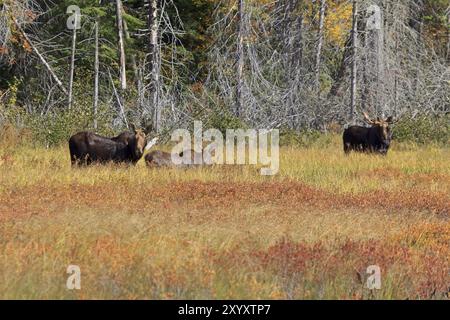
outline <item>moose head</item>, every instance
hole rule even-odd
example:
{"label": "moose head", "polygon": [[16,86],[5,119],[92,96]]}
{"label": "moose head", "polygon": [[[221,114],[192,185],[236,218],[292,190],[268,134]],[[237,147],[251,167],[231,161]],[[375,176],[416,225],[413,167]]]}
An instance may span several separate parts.
{"label": "moose head", "polygon": [[378,117],[374,120],[370,119],[370,117],[364,112],[363,114],[365,122],[369,124],[376,132],[378,136],[386,146],[389,146],[390,142],[392,138],[391,128],[390,125],[395,122],[394,121],[392,116],[390,116],[385,119]]}

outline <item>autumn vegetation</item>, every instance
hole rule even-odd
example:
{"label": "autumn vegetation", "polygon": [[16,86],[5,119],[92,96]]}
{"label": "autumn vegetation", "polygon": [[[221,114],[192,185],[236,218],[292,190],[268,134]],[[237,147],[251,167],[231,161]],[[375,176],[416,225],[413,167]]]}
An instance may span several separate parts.
{"label": "autumn vegetation", "polygon": [[[450,286],[450,37],[448,0],[76,0],[0,0],[0,299],[448,299]],[[194,168],[147,168],[141,159],[136,166],[106,164],[71,168],[67,140],[80,130],[112,137],[135,126],[147,129],[160,139],[154,149],[170,151],[170,134],[175,129],[192,129],[194,121],[202,121],[204,129],[280,129],[280,172],[275,176],[261,176],[258,166],[218,165]],[[386,156],[352,153],[345,157],[342,146],[342,131],[350,125],[364,125],[362,112],[374,119],[392,117],[392,144]],[[81,290],[67,290],[67,266],[78,265],[81,270]],[[381,289],[367,289],[367,267],[375,265],[381,268]]]}
{"label": "autumn vegetation", "polygon": [[[0,298],[70,299],[336,299],[447,299],[449,287],[450,227],[450,155],[449,148],[397,143],[386,157],[357,154],[344,157],[339,137],[331,135],[306,147],[281,147],[280,173],[273,177],[262,177],[255,166],[219,166],[184,169],[148,169],[142,161],[135,166],[110,165],[71,169],[67,145],[49,149],[29,145],[9,146],[3,143],[0,153]],[[66,269],[69,264],[79,265],[82,275],[81,290],[66,290]],[[377,264],[381,269],[382,285],[380,291],[366,288],[366,267]]]}

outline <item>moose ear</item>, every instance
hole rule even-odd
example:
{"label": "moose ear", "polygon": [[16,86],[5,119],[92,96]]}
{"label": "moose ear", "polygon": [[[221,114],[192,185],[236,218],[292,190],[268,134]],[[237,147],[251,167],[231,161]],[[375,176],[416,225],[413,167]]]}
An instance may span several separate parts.
{"label": "moose ear", "polygon": [[391,123],[390,124],[394,122],[393,116],[389,116],[386,120],[387,123]]}
{"label": "moose ear", "polygon": [[136,132],[136,127],[134,123],[130,123],[130,129],[134,132]]}

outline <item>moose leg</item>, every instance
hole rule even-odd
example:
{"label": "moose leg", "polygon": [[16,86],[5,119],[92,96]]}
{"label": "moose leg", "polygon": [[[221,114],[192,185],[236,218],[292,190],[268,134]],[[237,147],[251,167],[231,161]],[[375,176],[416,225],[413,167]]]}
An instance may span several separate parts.
{"label": "moose leg", "polygon": [[347,142],[345,143],[344,144],[344,152],[347,156],[350,152],[351,150],[351,144]]}

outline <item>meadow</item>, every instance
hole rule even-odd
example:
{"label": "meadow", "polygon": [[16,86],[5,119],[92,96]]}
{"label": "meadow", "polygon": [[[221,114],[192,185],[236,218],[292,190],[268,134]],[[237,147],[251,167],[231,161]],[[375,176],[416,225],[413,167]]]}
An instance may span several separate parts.
{"label": "meadow", "polygon": [[[280,148],[280,172],[275,176],[261,176],[256,166],[218,166],[184,169],[148,169],[141,159],[136,167],[111,165],[72,169],[67,145],[50,148],[0,144],[0,299],[448,299],[450,286],[450,148],[395,144],[386,157],[361,154],[343,155],[340,137],[334,136],[328,146],[314,145],[308,148],[284,147]],[[66,269],[71,263],[81,268],[81,290],[68,290]],[[381,290],[366,288],[366,268],[377,264],[381,270]]]}

